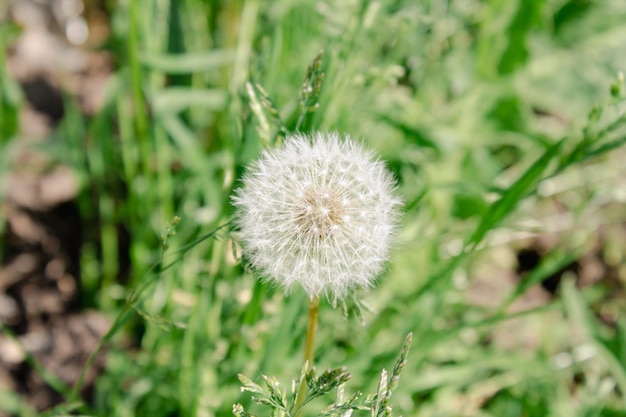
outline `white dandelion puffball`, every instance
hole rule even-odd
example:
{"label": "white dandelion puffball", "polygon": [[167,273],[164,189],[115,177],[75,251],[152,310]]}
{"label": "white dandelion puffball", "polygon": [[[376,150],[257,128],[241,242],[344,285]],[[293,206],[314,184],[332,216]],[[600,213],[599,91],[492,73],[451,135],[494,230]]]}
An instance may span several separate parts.
{"label": "white dandelion puffball", "polygon": [[316,133],[311,136],[296,134],[286,138],[282,147],[263,151],[259,159],[251,164],[244,175],[242,186],[233,198],[233,203],[237,210],[235,221],[238,227],[244,255],[253,268],[267,278],[289,289],[295,284],[300,284],[311,298],[325,294],[334,299],[342,298],[353,288],[371,286],[372,282],[383,269],[399,217],[401,202],[395,195],[395,181],[382,162],[378,160],[358,142],[347,136],[343,139],[336,133]]}

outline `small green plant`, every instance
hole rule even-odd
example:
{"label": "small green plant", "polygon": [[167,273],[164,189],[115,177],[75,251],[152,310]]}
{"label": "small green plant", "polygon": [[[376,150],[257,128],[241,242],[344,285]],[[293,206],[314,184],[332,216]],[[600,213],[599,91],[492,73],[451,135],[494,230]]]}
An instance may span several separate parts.
{"label": "small green plant", "polygon": [[[352,415],[354,411],[369,411],[372,417],[392,417],[392,407],[389,402],[393,390],[397,387],[400,375],[407,363],[406,359],[412,342],[412,334],[408,333],[399,355],[390,374],[384,369],[382,370],[377,391],[364,397],[361,392],[356,392],[346,399],[344,395],[345,384],[350,380],[351,376],[345,367],[325,371],[317,377],[315,369],[306,362],[299,377],[293,380],[289,394],[283,389],[275,378],[263,376],[264,387],[255,383],[245,376],[240,374],[239,378],[242,384],[241,390],[252,393],[255,402],[271,409],[271,415],[277,417],[291,417],[300,415],[304,406],[317,398],[336,392],[336,400],[319,413],[318,417],[347,417]],[[233,413],[240,417],[253,417],[254,415],[247,412],[241,404],[234,404]],[[302,386],[306,386],[306,396],[300,400],[298,396]]]}

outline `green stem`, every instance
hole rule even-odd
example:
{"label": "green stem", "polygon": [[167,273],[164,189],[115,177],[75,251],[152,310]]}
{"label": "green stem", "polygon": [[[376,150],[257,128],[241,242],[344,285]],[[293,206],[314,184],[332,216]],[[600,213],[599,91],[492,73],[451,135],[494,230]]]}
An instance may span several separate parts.
{"label": "green stem", "polygon": [[[310,300],[309,308],[308,321],[305,345],[304,363],[308,363],[309,370],[313,366],[314,352],[314,344],[316,331],[317,327],[318,317],[319,297],[316,296]],[[302,413],[302,406],[307,396],[308,388],[306,380],[303,380],[298,390],[294,409],[296,413],[294,417],[300,417]]]}

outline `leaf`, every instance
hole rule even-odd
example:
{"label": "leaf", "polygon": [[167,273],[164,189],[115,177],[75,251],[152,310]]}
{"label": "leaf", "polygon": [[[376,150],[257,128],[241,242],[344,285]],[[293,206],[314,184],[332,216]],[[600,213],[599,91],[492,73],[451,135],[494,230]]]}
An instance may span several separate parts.
{"label": "leaf", "polygon": [[520,296],[524,294],[530,287],[541,282],[563,268],[576,260],[582,254],[578,251],[572,250],[566,251],[556,251],[552,252],[542,260],[540,264],[530,272],[524,278],[509,295],[498,310],[502,313]]}
{"label": "leaf", "polygon": [[433,150],[437,156],[440,156],[441,150],[432,138],[428,134],[425,129],[412,126],[408,124],[397,120],[385,114],[381,114],[377,116],[383,121],[387,123],[394,128],[400,131],[406,138],[420,147]]}
{"label": "leaf", "polygon": [[183,87],[171,87],[162,90],[156,93],[152,101],[154,112],[158,115],[175,114],[192,107],[204,107],[208,110],[217,111],[222,109],[225,105],[227,101],[227,93],[222,90],[216,89],[195,89]]}
{"label": "leaf", "polygon": [[234,62],[235,58],[235,50],[214,50],[209,52],[197,53],[173,54],[145,54],[140,57],[140,62],[144,65],[152,69],[165,72],[171,74],[183,74],[211,70]]}
{"label": "leaf", "polygon": [[[566,313],[569,319],[579,330],[583,338],[592,343],[594,347],[607,364],[609,370],[612,374],[621,392],[626,392],[626,366],[607,346],[600,333],[602,326],[593,315],[582,296],[576,287],[574,280],[564,280],[562,286],[562,294],[564,301]],[[621,400],[626,404],[626,398]],[[617,333],[614,337],[621,337]]]}
{"label": "leaf", "polygon": [[85,405],[81,402],[73,402],[69,403],[61,404],[55,407],[51,410],[41,415],[40,417],[71,417],[69,416],[78,417],[94,417],[80,414],[75,414],[73,413]]}
{"label": "leaf", "polygon": [[206,155],[196,134],[182,121],[180,116],[173,114],[157,119],[157,120],[172,139],[175,144],[182,152],[185,164],[188,165],[198,172],[202,172],[207,163]]}
{"label": "leaf", "polygon": [[500,199],[493,203],[484,216],[475,231],[466,242],[466,248],[473,250],[483,239],[488,232],[494,228],[508,215],[515,209],[520,201],[527,196],[530,191],[535,187],[540,180],[542,175],[550,163],[558,154],[565,140],[560,140],[545,151],[543,155],[532,164],[502,195]]}
{"label": "leaf", "polygon": [[526,38],[533,26],[541,22],[542,9],[543,0],[519,0],[517,11],[507,31],[507,36],[508,44],[502,56],[498,66],[498,70],[499,74],[511,74],[518,68],[526,63],[529,55]]}
{"label": "leaf", "polygon": [[37,414],[36,410],[24,401],[18,394],[4,388],[0,386],[0,411],[4,411],[12,415],[19,415],[23,417],[35,417]]}

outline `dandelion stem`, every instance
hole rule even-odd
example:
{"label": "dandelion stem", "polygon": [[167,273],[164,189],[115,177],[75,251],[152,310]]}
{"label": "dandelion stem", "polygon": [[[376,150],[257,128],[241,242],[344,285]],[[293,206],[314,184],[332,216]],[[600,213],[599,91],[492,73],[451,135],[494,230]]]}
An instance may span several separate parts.
{"label": "dandelion stem", "polygon": [[308,318],[308,322],[306,338],[305,345],[305,352],[304,361],[309,361],[309,366],[313,366],[314,347],[314,343],[317,326],[318,316],[319,297],[315,296],[310,301]]}
{"label": "dandelion stem", "polygon": [[[313,366],[314,348],[314,343],[317,326],[318,318],[319,296],[314,296],[311,300],[309,306],[308,323],[305,344],[304,364],[308,363],[309,370]],[[294,408],[296,411],[295,417],[300,417],[302,413],[302,405],[303,405],[307,395],[308,387],[305,379],[303,380],[298,390],[296,401]]]}

